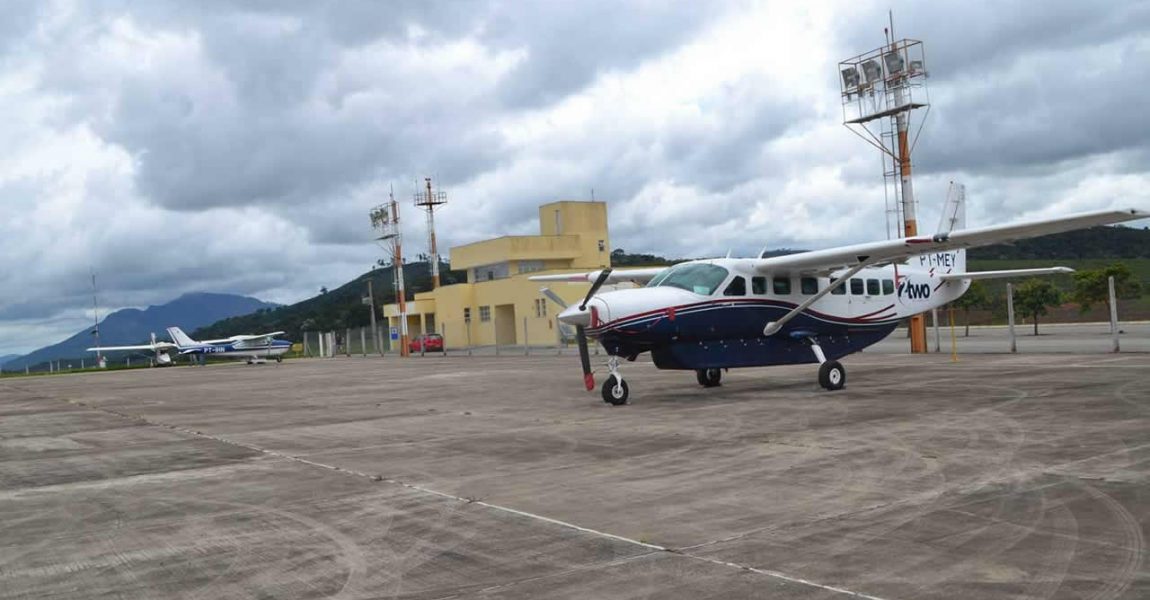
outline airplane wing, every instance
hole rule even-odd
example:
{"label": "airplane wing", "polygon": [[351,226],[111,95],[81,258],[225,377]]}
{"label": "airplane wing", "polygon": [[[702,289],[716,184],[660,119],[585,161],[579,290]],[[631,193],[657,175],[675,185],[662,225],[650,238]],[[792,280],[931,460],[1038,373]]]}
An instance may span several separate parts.
{"label": "airplane wing", "polygon": [[158,342],[154,344],[124,346],[113,346],[95,347],[87,348],[86,351],[93,352],[124,351],[137,351],[144,350],[153,351],[176,348],[175,344],[168,342]]}
{"label": "airplane wing", "polygon": [[[644,285],[669,267],[656,267],[651,268],[622,270],[613,270],[603,283],[607,284],[625,282],[631,282]],[[528,278],[534,281],[580,282],[591,283],[596,281],[602,270],[588,272],[533,276]]]}
{"label": "airplane wing", "polygon": [[1051,267],[1049,268],[1038,268],[1006,270],[954,273],[937,275],[938,279],[943,281],[954,280],[977,280],[1007,278],[1073,273],[1075,270],[1067,267]]}
{"label": "airplane wing", "polygon": [[950,251],[1018,240],[1096,226],[1150,218],[1150,212],[1130,209],[1114,211],[1099,211],[1043,220],[962,230],[930,236],[921,236],[853,245],[755,260],[755,269],[761,272],[826,273],[864,263],[871,265],[887,264],[925,253]]}
{"label": "airplane wing", "polygon": [[247,341],[274,337],[286,333],[283,331],[273,332],[255,335],[238,335],[222,341]]}
{"label": "airplane wing", "polygon": [[278,331],[256,335],[239,335],[231,337],[228,341],[233,344],[238,348],[265,346],[269,345],[274,337],[286,333],[283,331]]}

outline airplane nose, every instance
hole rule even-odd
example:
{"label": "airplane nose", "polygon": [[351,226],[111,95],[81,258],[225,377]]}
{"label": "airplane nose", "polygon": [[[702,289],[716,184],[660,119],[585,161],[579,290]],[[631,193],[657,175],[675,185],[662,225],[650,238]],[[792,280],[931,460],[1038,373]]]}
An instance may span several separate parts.
{"label": "airplane nose", "polygon": [[603,322],[607,319],[606,304],[601,298],[592,298],[587,304],[586,308],[581,310],[578,305],[572,305],[562,311],[557,317],[562,323],[573,326],[589,327],[592,326],[591,311],[595,310],[599,322]]}
{"label": "airplane nose", "polygon": [[563,323],[568,325],[586,327],[590,324],[590,307],[581,311],[578,305],[571,305],[560,313],[557,318]]}

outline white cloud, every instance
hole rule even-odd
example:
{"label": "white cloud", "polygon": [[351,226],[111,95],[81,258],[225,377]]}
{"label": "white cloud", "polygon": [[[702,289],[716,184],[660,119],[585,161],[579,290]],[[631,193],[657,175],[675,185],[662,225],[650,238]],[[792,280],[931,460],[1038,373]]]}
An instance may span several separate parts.
{"label": "white cloud", "polygon": [[[608,199],[614,247],[677,256],[755,252],[766,247],[822,247],[885,235],[880,157],[840,125],[836,60],[880,44],[887,6],[876,2],[768,3],[421,3],[250,4],[165,2],[88,4],[64,1],[16,5],[0,30],[0,109],[6,117],[0,157],[0,250],[11,268],[0,272],[0,354],[37,347],[74,333],[89,318],[88,268],[99,272],[105,306],[143,306],[194,290],[248,293],[272,301],[293,302],[364,272],[382,254],[371,242],[366,214],[393,186],[404,207],[408,249],[423,251],[424,221],[408,200],[426,174],[445,186],[451,201],[437,216],[441,247],[496,235],[536,231],[536,205],[555,199]],[[931,62],[933,110],[915,158],[921,224],[932,228],[949,180],[966,181],[973,224],[1115,206],[1149,205],[1150,114],[1141,109],[1141,84],[1150,73],[1150,10],[1138,2],[1118,3],[1100,12],[1072,2],[1047,3],[1040,15],[1019,3],[956,1],[894,7],[900,35],[924,39]]]}

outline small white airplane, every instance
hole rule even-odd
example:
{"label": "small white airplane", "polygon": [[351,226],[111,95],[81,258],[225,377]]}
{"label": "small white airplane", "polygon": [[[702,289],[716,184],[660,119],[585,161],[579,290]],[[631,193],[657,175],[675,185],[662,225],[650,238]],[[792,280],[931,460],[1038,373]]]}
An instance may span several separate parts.
{"label": "small white airplane", "polygon": [[[886,338],[902,320],[952,302],[966,292],[972,280],[1072,272],[1064,267],[967,273],[965,249],[1101,225],[1148,218],[1150,213],[1141,210],[1101,211],[1031,222],[963,230],[966,210],[961,200],[948,201],[937,234],[874,242],[768,258],[731,258],[688,261],[669,267],[616,271],[609,268],[587,273],[533,276],[534,281],[594,282],[583,301],[570,307],[546,287],[540,291],[565,309],[557,316],[560,322],[575,326],[586,388],[595,388],[586,337],[594,338],[607,350],[609,375],[601,390],[604,401],[615,406],[627,403],[630,390],[619,369],[620,359],[632,360],[649,351],[657,369],[695,370],[699,385],[717,387],[725,368],[819,363],[818,381],[827,390],[841,389],[846,383],[845,369],[838,360]],[[602,285],[628,281],[646,286],[596,294]]]}
{"label": "small white airplane", "polygon": [[237,335],[222,339],[198,341],[192,339],[178,327],[168,327],[167,331],[173,342],[157,341],[153,333],[150,344],[129,346],[92,347],[86,350],[104,353],[112,351],[151,351],[155,353],[157,365],[173,365],[173,351],[180,355],[192,355],[215,356],[247,360],[248,364],[265,362],[267,358],[273,358],[278,362],[282,362],[284,356],[290,349],[291,341],[273,339],[277,335],[285,333],[280,331],[256,335]]}

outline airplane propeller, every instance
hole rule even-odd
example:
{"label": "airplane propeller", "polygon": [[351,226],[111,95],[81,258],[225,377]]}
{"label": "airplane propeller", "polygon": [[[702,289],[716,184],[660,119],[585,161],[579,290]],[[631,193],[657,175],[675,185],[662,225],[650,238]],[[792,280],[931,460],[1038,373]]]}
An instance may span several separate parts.
{"label": "airplane propeller", "polygon": [[[582,325],[575,325],[577,342],[586,389],[591,392],[595,386],[594,378],[591,367],[588,342],[585,329]],[[599,275],[580,304],[579,309],[584,310],[591,299],[607,280],[612,272],[612,268],[605,268]],[[541,288],[541,293],[566,310],[568,305],[556,294],[547,288]]]}

